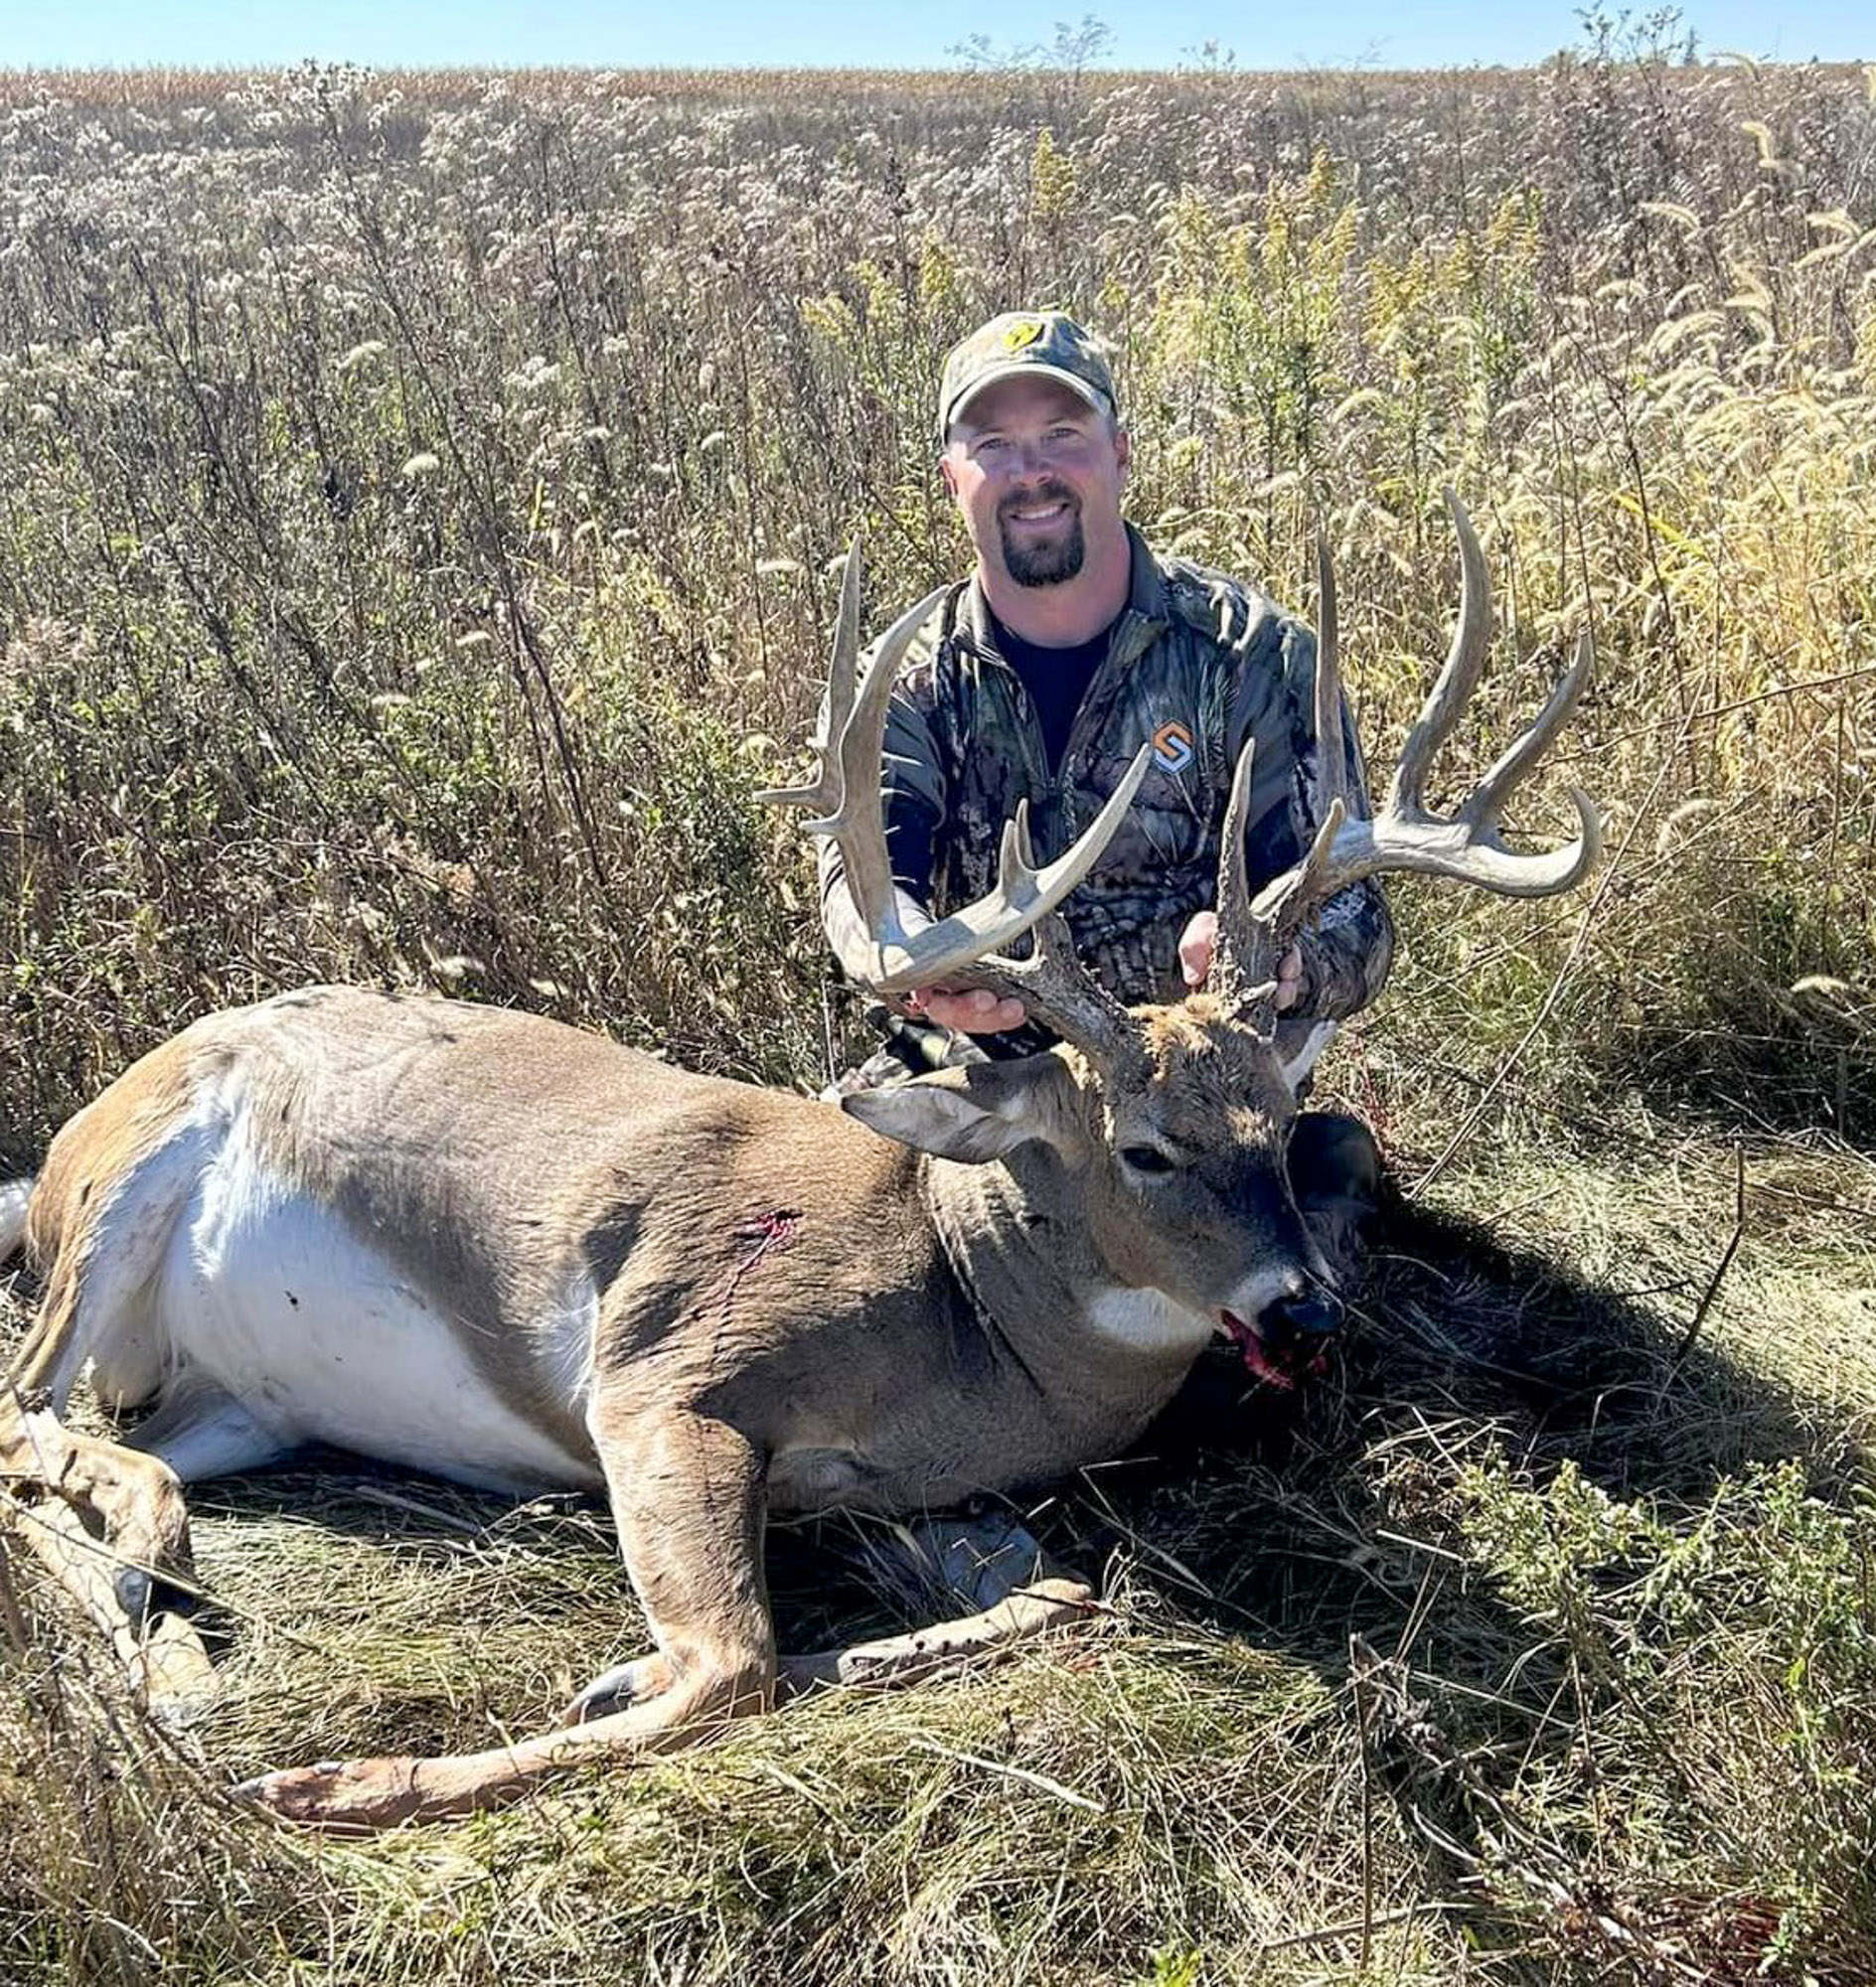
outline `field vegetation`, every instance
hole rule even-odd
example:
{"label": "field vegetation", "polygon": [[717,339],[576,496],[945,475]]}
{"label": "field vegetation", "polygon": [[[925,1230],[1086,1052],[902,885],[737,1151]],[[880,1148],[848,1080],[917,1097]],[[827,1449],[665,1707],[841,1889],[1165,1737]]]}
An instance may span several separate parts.
{"label": "field vegetation", "polygon": [[[0,1163],[27,1169],[60,1122],[137,1054],[207,1008],[324,977],[534,1006],[714,1071],[812,1088],[859,1038],[820,953],[804,852],[750,795],[793,763],[824,670],[838,555],[863,533],[870,622],[964,565],[932,469],[931,390],[946,346],[996,308],[1059,302],[1110,336],[1138,446],[1130,508],[1158,544],[1251,575],[1306,613],[1317,525],[1335,549],[1350,688],[1384,769],[1445,642],[1457,572],[1439,487],[1466,495],[1500,586],[1496,663],[1451,756],[1454,784],[1496,754],[1588,617],[1597,686],[1520,825],[1541,839],[1566,778],[1601,800],[1611,852],[1579,898],[1525,907],[1401,887],[1402,957],[1384,1001],[1341,1039],[1327,1085],[1376,1124],[1400,1188],[1345,1366],[1307,1403],[1276,1406],[1211,1368],[1144,1454],[1043,1498],[1031,1517],[1060,1555],[1106,1577],[1113,1616],[1081,1644],[895,1698],[811,1701],[695,1758],[571,1778],[518,1810],[349,1846],[275,1834],[221,1791],[255,1768],[357,1752],[467,1748],[530,1727],[640,1635],[597,1509],[556,1499],[520,1508],[345,1462],[209,1487],[195,1500],[228,1690],[189,1730],[159,1728],[0,1537],[0,1977],[10,1982],[1866,1982],[1876,1977],[1876,72],[1684,63],[1652,35],[1597,23],[1581,51],[1529,74],[1155,76],[994,64],[967,76],[218,74],[0,79]],[[775,1541],[784,1639],[800,1647],[906,1625],[926,1607],[879,1581],[865,1530],[828,1525]]]}

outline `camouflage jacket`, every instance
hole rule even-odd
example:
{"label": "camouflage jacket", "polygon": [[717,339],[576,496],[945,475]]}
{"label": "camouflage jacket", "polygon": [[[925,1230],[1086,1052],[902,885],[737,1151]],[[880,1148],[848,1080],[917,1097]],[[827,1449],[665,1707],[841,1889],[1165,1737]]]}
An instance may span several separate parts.
{"label": "camouflage jacket", "polygon": [[[908,894],[934,916],[944,916],[994,886],[1003,824],[1026,797],[1037,859],[1057,857],[1114,791],[1143,740],[1156,741],[1155,759],[1121,830],[1063,909],[1079,955],[1111,990],[1130,1002],[1179,997],[1178,938],[1192,913],[1215,903],[1219,837],[1237,755],[1249,735],[1257,738],[1247,842],[1254,889],[1302,856],[1320,819],[1318,754],[1312,733],[1315,646],[1311,632],[1243,583],[1182,560],[1160,560],[1133,531],[1131,595],[1076,715],[1059,770],[1050,776],[1039,722],[1020,681],[997,651],[989,606],[975,577],[951,589],[913,638],[889,706],[885,734],[886,823],[916,820],[929,834],[933,856],[929,880],[898,874]],[[1328,903],[1303,944],[1304,990],[1292,1019],[1339,1019],[1377,994],[1391,962],[1392,925],[1378,888],[1358,884]],[[833,938],[856,923],[837,849],[823,845],[824,923]],[[1365,773],[1345,705],[1342,737],[1353,799],[1365,807]]]}

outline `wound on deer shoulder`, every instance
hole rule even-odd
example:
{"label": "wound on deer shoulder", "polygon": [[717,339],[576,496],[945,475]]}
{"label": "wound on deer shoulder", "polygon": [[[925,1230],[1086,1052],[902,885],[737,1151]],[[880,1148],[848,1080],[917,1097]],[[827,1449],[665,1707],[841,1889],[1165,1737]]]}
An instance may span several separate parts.
{"label": "wound on deer shoulder", "polygon": [[803,1211],[794,1207],[762,1211],[738,1223],[732,1232],[737,1240],[752,1245],[731,1270],[720,1296],[721,1315],[726,1322],[743,1279],[769,1256],[789,1247],[797,1237],[803,1225]]}
{"label": "wound on deer shoulder", "polygon": [[762,1211],[737,1226],[735,1233],[738,1239],[756,1244],[744,1266],[751,1267],[765,1255],[787,1247],[796,1239],[803,1222],[803,1211],[794,1207]]}

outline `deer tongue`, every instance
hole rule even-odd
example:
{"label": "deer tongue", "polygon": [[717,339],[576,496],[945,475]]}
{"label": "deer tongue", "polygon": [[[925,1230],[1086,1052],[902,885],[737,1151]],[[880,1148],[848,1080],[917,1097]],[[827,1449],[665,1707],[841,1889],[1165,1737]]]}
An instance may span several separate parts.
{"label": "deer tongue", "polygon": [[1255,1378],[1282,1389],[1293,1389],[1296,1383],[1295,1375],[1275,1362],[1267,1349],[1261,1327],[1226,1309],[1221,1315],[1223,1330],[1236,1348],[1245,1367]]}
{"label": "deer tongue", "polygon": [[1327,1370],[1328,1358],[1319,1338],[1306,1337],[1287,1327],[1274,1337],[1261,1323],[1249,1322],[1227,1309],[1220,1315],[1220,1327],[1237,1350],[1246,1369],[1257,1379],[1284,1390],[1294,1390],[1301,1378],[1316,1378]]}

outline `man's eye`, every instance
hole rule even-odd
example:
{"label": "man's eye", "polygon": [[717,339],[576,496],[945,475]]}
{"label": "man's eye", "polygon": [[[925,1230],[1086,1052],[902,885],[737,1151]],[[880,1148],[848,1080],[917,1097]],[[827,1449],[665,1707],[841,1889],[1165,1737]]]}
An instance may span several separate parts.
{"label": "man's eye", "polygon": [[1174,1160],[1157,1146],[1135,1145],[1122,1148],[1120,1155],[1124,1163],[1134,1170],[1146,1175],[1163,1175],[1174,1171]]}

